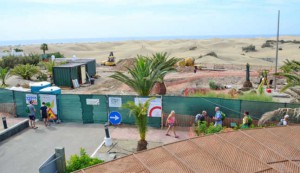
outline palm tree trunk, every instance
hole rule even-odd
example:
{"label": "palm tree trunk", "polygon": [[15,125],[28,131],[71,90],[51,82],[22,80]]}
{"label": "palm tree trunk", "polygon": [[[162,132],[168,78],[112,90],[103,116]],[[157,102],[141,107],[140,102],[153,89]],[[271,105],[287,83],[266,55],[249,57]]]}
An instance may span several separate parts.
{"label": "palm tree trunk", "polygon": [[166,93],[166,87],[164,82],[156,82],[153,88],[152,89],[152,94],[165,95]]}
{"label": "palm tree trunk", "polygon": [[140,151],[148,149],[147,148],[147,144],[149,143],[145,140],[140,140],[139,142],[138,140],[137,151]]}

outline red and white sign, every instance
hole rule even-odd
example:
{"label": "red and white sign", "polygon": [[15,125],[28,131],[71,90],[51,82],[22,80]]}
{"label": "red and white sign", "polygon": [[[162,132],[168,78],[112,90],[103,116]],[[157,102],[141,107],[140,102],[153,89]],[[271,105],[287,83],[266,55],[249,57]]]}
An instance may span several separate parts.
{"label": "red and white sign", "polygon": [[[162,105],[160,97],[155,99],[150,102],[150,105],[148,109],[148,117],[161,117],[162,113]],[[135,98],[135,104],[137,105],[139,103],[145,104],[144,103],[150,98]]]}

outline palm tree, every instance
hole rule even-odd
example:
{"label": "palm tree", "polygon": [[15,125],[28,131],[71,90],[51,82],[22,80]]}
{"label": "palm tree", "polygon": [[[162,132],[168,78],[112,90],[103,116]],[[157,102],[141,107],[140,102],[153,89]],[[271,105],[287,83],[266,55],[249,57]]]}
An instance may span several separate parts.
{"label": "palm tree", "polygon": [[110,77],[120,81],[125,84],[127,85],[141,96],[149,96],[151,90],[156,82],[158,81],[159,77],[165,73],[164,71],[160,71],[160,69],[153,70],[152,66],[154,65],[150,60],[149,58],[142,56],[138,55],[132,68],[131,68],[126,67],[130,76],[128,76],[120,72],[116,72],[116,73],[110,76]]}
{"label": "palm tree", "polygon": [[138,103],[138,105],[136,105],[133,101],[129,101],[121,106],[124,108],[126,108],[130,109],[130,116],[132,113],[135,117],[135,120],[137,127],[139,131],[140,136],[140,140],[138,141],[137,150],[138,151],[139,151],[147,149],[147,144],[146,137],[147,125],[148,119],[147,115],[148,111],[148,106],[149,108],[150,102],[155,98],[150,98],[144,103]]}
{"label": "palm tree", "polygon": [[160,76],[159,75],[159,80],[155,85],[153,89],[153,93],[162,95],[166,94],[166,87],[164,83],[164,78],[166,74],[172,71],[174,71],[176,70],[175,65],[179,60],[179,59],[174,57],[170,58],[169,57],[166,52],[162,53],[159,53],[153,54],[151,58],[150,59],[152,62],[153,63],[152,70],[159,70],[162,72]]}
{"label": "palm tree", "polygon": [[295,60],[290,61],[288,60],[287,60],[283,63],[285,63],[281,68],[281,70],[284,72],[280,72],[274,75],[278,76],[282,76],[285,77],[287,81],[287,85],[286,85],[280,90],[283,91],[284,91],[289,88],[297,86],[300,86],[300,77],[299,73],[300,69],[300,62]]}
{"label": "palm tree", "polygon": [[6,82],[6,80],[9,76],[9,70],[6,68],[4,68],[0,67],[0,78],[2,85],[0,86],[6,86],[5,80]]}
{"label": "palm tree", "polygon": [[41,44],[40,49],[43,50],[43,54],[45,54],[45,51],[48,50],[48,45],[46,43],[42,43],[44,44]]}
{"label": "palm tree", "polygon": [[11,74],[16,75],[22,77],[22,78],[27,80],[31,80],[31,77],[37,74],[39,71],[38,67],[34,65],[27,64],[25,65],[18,65],[14,67],[15,68],[11,70]]}
{"label": "palm tree", "polygon": [[264,113],[260,119],[258,123],[258,125],[263,125],[270,120],[274,119],[275,118],[281,118],[285,115],[287,114],[291,117],[289,119],[296,121],[300,119],[300,108],[278,108],[278,109]]}

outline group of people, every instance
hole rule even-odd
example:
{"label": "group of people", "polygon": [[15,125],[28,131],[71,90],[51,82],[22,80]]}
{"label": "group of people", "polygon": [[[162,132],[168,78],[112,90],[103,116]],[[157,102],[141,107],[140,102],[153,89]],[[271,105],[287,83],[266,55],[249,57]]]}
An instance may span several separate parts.
{"label": "group of people", "polygon": [[[37,129],[35,128],[39,128],[35,125],[36,114],[36,110],[33,105],[33,101],[29,101],[29,104],[27,105],[29,121],[30,128]],[[42,117],[44,124],[46,127],[50,125],[48,121],[48,108],[45,104],[45,102],[42,102],[42,106],[40,108],[40,113]]]}
{"label": "group of people", "polygon": [[[175,116],[175,112],[173,109],[167,118],[166,123],[165,125],[168,127],[166,132],[166,136],[170,136],[169,132],[172,130],[175,138],[176,138],[180,137],[176,135],[175,128],[176,119]],[[221,127],[223,122],[222,117],[222,112],[221,112],[219,107],[215,107],[215,115],[211,118],[215,121],[214,126],[218,126],[219,124]],[[250,116],[248,111],[245,111],[243,115],[244,115],[243,119],[242,120],[242,128],[248,128],[252,123],[252,119]],[[200,123],[204,122],[207,116],[207,113],[204,109],[201,114],[197,114],[195,117],[195,124],[197,125],[199,121]],[[280,126],[284,126],[288,124],[288,121],[289,115],[285,115],[280,121],[278,125]]]}

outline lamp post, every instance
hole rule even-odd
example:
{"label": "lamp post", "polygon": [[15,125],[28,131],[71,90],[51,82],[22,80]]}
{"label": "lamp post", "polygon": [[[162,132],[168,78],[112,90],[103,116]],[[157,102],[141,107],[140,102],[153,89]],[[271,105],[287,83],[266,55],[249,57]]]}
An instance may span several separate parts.
{"label": "lamp post", "polygon": [[[277,73],[278,59],[278,49],[279,35],[279,30],[280,16],[280,9],[278,12],[278,20],[277,31],[277,35],[276,50],[276,59],[275,64],[276,62],[275,67],[275,73]],[[276,90],[276,82],[277,84],[276,76],[274,76],[274,90]]]}

